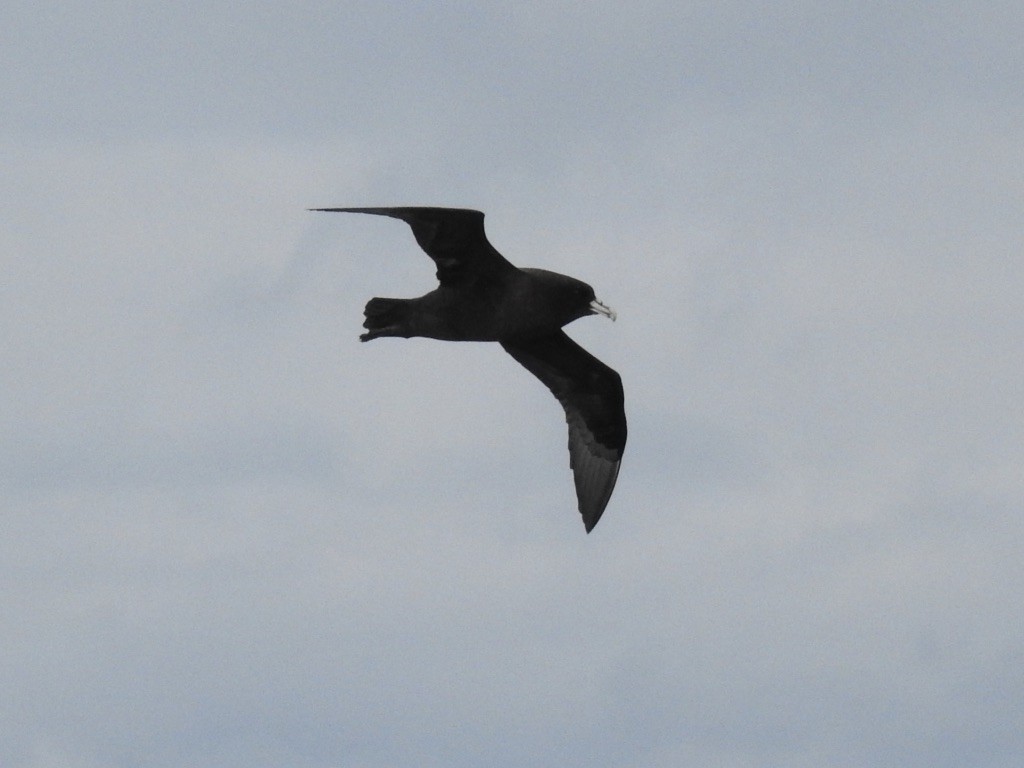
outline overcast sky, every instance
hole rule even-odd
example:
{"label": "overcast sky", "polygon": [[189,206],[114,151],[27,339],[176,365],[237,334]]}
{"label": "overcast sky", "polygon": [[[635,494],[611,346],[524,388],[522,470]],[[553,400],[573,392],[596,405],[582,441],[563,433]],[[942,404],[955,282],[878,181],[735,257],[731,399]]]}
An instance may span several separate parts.
{"label": "overcast sky", "polygon": [[[247,3],[10,3],[0,8],[0,650],[0,764],[14,768],[357,768],[430,767],[1015,768],[1024,763],[1024,53],[1020,2]],[[495,345],[392,339],[359,344],[363,304],[372,296],[416,296],[434,287],[434,267],[401,221],[305,211],[309,206],[462,205],[485,210],[490,241],[514,264],[560,270],[588,281],[620,319],[583,318],[568,333],[623,375],[630,432],[618,485],[600,525],[588,537],[576,509],[562,410],[546,389]]]}

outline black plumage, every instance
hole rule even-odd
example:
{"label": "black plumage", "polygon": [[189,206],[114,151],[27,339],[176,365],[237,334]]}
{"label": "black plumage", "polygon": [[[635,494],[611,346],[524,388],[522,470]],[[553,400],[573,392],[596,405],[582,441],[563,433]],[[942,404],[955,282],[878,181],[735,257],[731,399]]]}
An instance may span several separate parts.
{"label": "black plumage", "polygon": [[540,269],[516,268],[486,240],[482,213],[476,210],[421,207],[391,208],[318,208],[314,211],[366,213],[397,218],[409,224],[419,245],[436,263],[439,287],[416,299],[373,298],[366,304],[362,342],[386,336],[406,337],[419,336],[451,341],[498,341],[507,352],[547,386],[565,409],[569,432],[570,463],[573,470],[579,510],[588,534],[600,519],[615,485],[627,434],[621,376],[570,339],[561,327],[588,314],[603,314],[614,320],[615,313],[596,299],[592,287],[574,278]]}

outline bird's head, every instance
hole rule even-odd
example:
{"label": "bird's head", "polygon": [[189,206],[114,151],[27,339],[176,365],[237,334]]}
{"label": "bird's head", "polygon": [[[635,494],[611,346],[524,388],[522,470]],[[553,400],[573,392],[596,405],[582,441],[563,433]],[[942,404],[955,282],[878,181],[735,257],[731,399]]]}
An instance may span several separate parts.
{"label": "bird's head", "polygon": [[565,275],[537,269],[523,270],[532,273],[538,284],[543,286],[542,292],[546,297],[547,312],[558,315],[558,322],[563,325],[585,316],[595,314],[603,315],[614,321],[617,315],[612,309],[597,299],[593,288],[585,282]]}

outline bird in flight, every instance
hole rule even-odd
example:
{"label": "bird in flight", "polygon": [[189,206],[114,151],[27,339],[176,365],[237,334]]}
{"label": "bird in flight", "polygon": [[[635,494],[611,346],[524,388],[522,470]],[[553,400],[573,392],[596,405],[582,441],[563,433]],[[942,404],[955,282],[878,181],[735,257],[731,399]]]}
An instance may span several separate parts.
{"label": "bird in flight", "polygon": [[431,207],[389,207],[381,208],[316,208],[312,211],[364,213],[401,219],[410,226],[418,244],[436,264],[439,287],[415,299],[373,298],[366,304],[361,342],[383,337],[425,337],[449,341],[498,341],[509,354],[548,387],[565,410],[569,435],[568,446],[580,513],[588,534],[603,514],[616,482],[627,433],[621,376],[570,339],[561,327],[588,314],[601,314],[615,321],[615,313],[596,298],[592,287],[578,279],[545,270],[514,267],[487,241],[482,211]]}

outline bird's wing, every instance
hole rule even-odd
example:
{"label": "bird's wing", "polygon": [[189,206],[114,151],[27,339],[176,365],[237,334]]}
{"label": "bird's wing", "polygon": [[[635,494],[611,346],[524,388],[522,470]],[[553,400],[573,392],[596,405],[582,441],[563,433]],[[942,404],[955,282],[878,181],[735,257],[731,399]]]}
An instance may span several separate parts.
{"label": "bird's wing", "polygon": [[570,462],[573,471],[579,510],[588,533],[593,529],[605,509],[616,482],[627,433],[621,378],[615,371],[590,354],[560,330],[553,334],[524,340],[501,341],[504,349],[549,388],[564,408],[568,425]]}
{"label": "bird's wing", "polygon": [[387,216],[402,220],[409,224],[420,247],[430,256],[437,266],[437,278],[442,286],[451,287],[475,283],[481,280],[500,279],[501,275],[516,269],[487,240],[483,226],[484,214],[477,210],[430,207],[385,207],[381,208],[318,208],[313,211],[362,213]]}

